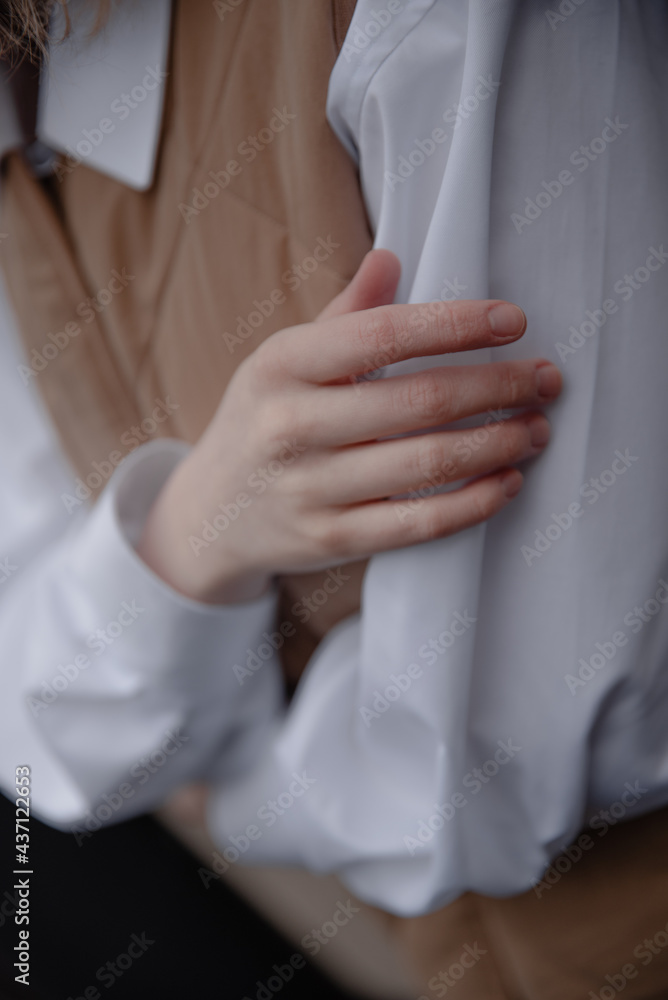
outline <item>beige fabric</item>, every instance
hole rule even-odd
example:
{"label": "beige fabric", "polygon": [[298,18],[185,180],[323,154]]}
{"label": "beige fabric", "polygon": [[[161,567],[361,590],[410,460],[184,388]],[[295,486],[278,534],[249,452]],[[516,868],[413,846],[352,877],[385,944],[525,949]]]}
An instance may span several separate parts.
{"label": "beige fabric", "polygon": [[[149,192],[137,192],[82,165],[51,182],[49,199],[17,154],[8,158],[4,230],[16,235],[4,263],[29,358],[33,350],[54,352],[46,333],[66,334],[73,322],[79,331],[36,378],[68,455],[82,479],[113,452],[127,452],[122,439],[167,396],[178,406],[159,426],[158,433],[195,442],[209,422],[237,365],[275,330],[311,319],[348,283],[372,242],[354,166],[325,121],[327,83],[337,54],[330,4],[285,0],[278,4],[249,0],[220,26],[203,0],[177,4],[170,72],[156,180]],[[337,621],[358,607],[363,564],[353,566],[350,580],[285,648],[286,668],[295,680],[319,639]],[[284,617],[291,620],[290,606],[322,585],[323,573],[285,580]],[[238,318],[272,308],[271,292],[283,300],[246,340],[226,343],[223,334],[237,339]],[[88,297],[104,292],[115,272],[133,277],[99,314],[85,304]],[[248,163],[238,148],[249,136],[272,137],[271,123],[283,128]],[[339,34],[352,14],[353,3],[334,2]],[[282,278],[296,266],[312,267],[316,250],[317,270]]]}
{"label": "beige fabric", "polygon": [[[150,414],[159,398],[177,405],[158,432],[195,442],[208,423],[237,365],[265,338],[286,325],[310,320],[350,279],[372,242],[354,167],[325,122],[327,81],[353,4],[307,0],[246,0],[222,26],[212,19],[209,0],[177,0],[165,113],[155,183],[148,192],[136,192],[81,165],[43,189],[16,154],[8,158],[5,189],[3,263],[28,354],[56,354],[35,377],[67,453],[82,479],[113,452],[128,452],[122,438]],[[425,997],[445,995],[430,979],[457,963],[465,945],[479,942],[487,952],[452,989],[459,1000],[569,1000],[606,987],[605,975],[615,976],[644,935],[653,936],[666,926],[668,810],[614,830],[540,901],[533,892],[506,902],[468,896],[437,914],[410,921],[384,919],[419,969]],[[286,667],[294,680],[322,634],[340,617],[357,607],[363,564],[357,564],[351,578],[286,650]],[[668,997],[668,948],[623,987],[625,998]],[[272,291],[285,297],[231,353],[222,334],[236,334],[238,320],[270,303]],[[292,603],[321,585],[323,573],[283,580],[282,615],[290,616]],[[282,276],[325,245],[331,252],[292,290]],[[266,139],[252,162],[245,162],[239,144],[258,134]],[[97,313],[87,301],[92,295],[103,307]]]}
{"label": "beige fabric", "polygon": [[357,0],[332,0],[333,21],[335,41],[338,49],[341,49],[353,15]]}
{"label": "beige fabric", "polygon": [[[590,1000],[590,991],[601,1000],[611,1000],[623,991],[624,1000],[666,1000],[668,995],[668,808],[609,828],[603,837],[591,831],[591,844],[577,859],[577,851],[556,860],[542,883],[525,894],[503,901],[469,894],[437,913],[409,921],[396,921],[396,931],[426,983],[459,962],[466,945],[477,942],[487,953],[463,976],[452,993],[459,1000]],[[434,983],[424,991],[428,996],[451,995],[436,992]]]}
{"label": "beige fabric", "polygon": [[[336,54],[329,5],[288,0],[278,4],[249,0],[219,27],[206,0],[177,3],[165,116],[155,183],[149,192],[136,192],[82,164],[51,184],[52,208],[16,154],[9,158],[5,227],[20,237],[22,251],[4,258],[27,349],[45,345],[47,331],[73,320],[85,328],[38,377],[67,450],[79,472],[87,471],[91,461],[119,445],[119,435],[137,413],[149,414],[156,396],[169,392],[180,407],[160,432],[195,442],[208,423],[236,366],[266,338],[281,327],[310,319],[349,281],[372,242],[353,165],[327,125],[324,109],[327,83]],[[273,288],[283,291],[286,299],[245,342],[229,350],[221,334],[235,332],[238,316],[247,317],[255,300],[267,301]],[[107,285],[114,269],[136,276],[99,315],[96,329],[81,321],[76,307]],[[330,237],[337,249],[293,292],[280,277]],[[277,110],[294,116],[249,163],[238,153],[239,143],[269,127]],[[194,190],[226,182],[221,173],[235,159],[240,172],[186,224],[178,205],[192,205]],[[98,372],[82,380],[94,357],[115,371],[120,391],[98,398]],[[102,411],[106,420],[92,428],[80,416]]]}
{"label": "beige fabric", "polygon": [[[366,996],[426,1000],[450,995],[460,1000],[591,1000],[590,991],[601,1000],[611,1000],[621,991],[628,1000],[667,1000],[668,989],[668,808],[609,828],[602,838],[597,830],[583,833],[578,841],[583,845],[556,860],[537,888],[510,899],[497,900],[469,893],[438,912],[406,921],[362,905],[354,921],[355,934],[338,937],[334,961],[330,953],[319,955],[330,974],[337,975],[337,962],[345,964],[342,983]],[[263,869],[235,866],[224,877],[297,945],[306,931],[323,920],[339,888],[333,880],[277,868],[267,870],[268,893],[262,893]],[[210,867],[215,847],[204,825],[204,794],[194,790],[188,795],[179,792],[164,806],[159,818]],[[357,946],[361,939],[378,964],[375,976],[373,962],[364,961]],[[388,969],[394,978],[395,989],[387,988]],[[414,982],[403,964],[408,961]]]}

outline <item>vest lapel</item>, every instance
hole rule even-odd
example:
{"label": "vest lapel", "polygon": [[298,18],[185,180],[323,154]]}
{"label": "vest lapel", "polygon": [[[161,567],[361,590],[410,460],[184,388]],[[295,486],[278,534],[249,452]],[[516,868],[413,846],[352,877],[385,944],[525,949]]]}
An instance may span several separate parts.
{"label": "vest lapel", "polygon": [[249,0],[220,23],[204,0],[176,3],[164,118],[155,184],[148,192],[137,192],[85,166],[62,163],[46,192],[17,153],[11,154],[6,168],[3,226],[11,236],[3,248],[3,264],[30,365],[22,375],[37,382],[69,458],[82,479],[113,450],[124,454],[142,439],[131,431],[169,395],[171,410],[156,432],[194,442],[208,423],[236,366],[269,335],[285,326],[309,320],[350,280],[371,241],[354,167],[324,119],[328,79],[337,54],[333,25],[341,33],[355,6],[348,0],[336,0],[332,5],[288,0],[278,4]]}

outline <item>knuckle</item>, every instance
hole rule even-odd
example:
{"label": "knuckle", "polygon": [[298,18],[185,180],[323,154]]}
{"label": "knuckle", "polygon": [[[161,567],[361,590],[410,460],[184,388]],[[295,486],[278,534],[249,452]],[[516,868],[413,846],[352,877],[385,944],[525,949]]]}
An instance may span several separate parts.
{"label": "knuckle", "polygon": [[445,455],[443,446],[436,441],[432,435],[428,435],[425,439],[418,441],[415,452],[411,459],[410,474],[423,480],[432,480],[445,464]]}
{"label": "knuckle", "polygon": [[265,384],[275,376],[277,370],[279,359],[279,353],[276,349],[276,345],[271,343],[273,338],[270,338],[258,346],[246,360],[246,363],[251,371],[254,378]]}
{"label": "knuckle", "polygon": [[315,473],[310,454],[306,454],[293,464],[287,466],[284,474],[280,480],[282,491],[296,502],[301,510],[314,510],[322,503],[323,491],[321,487],[322,478],[316,465]]}
{"label": "knuckle", "polygon": [[427,370],[418,373],[409,380],[406,384],[404,405],[410,415],[420,421],[433,421],[442,415],[448,408],[448,392],[447,383],[439,379],[433,371]]}
{"label": "knuckle", "polygon": [[442,303],[437,301],[410,305],[407,312],[403,313],[402,335],[405,339],[407,349],[412,353],[419,354],[420,348],[424,341],[425,335],[431,332],[432,328],[439,326],[442,314]]}
{"label": "knuckle", "polygon": [[295,400],[284,397],[272,397],[259,405],[256,414],[256,431],[265,451],[272,452],[281,440],[294,438],[301,440],[304,435],[304,419]]}
{"label": "knuckle", "polygon": [[412,529],[413,538],[412,543],[420,544],[426,542],[434,541],[447,533],[447,528],[442,510],[439,505],[425,502],[422,506],[419,517],[415,519]]}
{"label": "knuckle", "polygon": [[378,308],[362,313],[357,328],[358,348],[370,370],[386,365],[398,356],[398,326],[388,309]]}
{"label": "knuckle", "polygon": [[524,452],[528,443],[528,431],[520,427],[508,427],[502,429],[497,441],[497,458],[499,464],[510,464],[518,459]]}
{"label": "knuckle", "polygon": [[471,494],[468,500],[472,523],[479,523],[488,519],[494,514],[497,508],[497,497],[494,491],[485,483],[485,488],[477,487]]}
{"label": "knuckle", "polygon": [[297,342],[296,336],[298,332],[297,328],[285,328],[274,333],[257,346],[246,359],[244,363],[250,366],[253,377],[262,386],[268,386],[277,384],[293,378],[292,371]]}
{"label": "knuckle", "polygon": [[466,348],[470,343],[478,325],[476,316],[470,305],[460,302],[445,303],[442,306],[439,318],[439,325],[447,331],[452,350],[455,351]]}
{"label": "knuckle", "polygon": [[530,387],[530,377],[525,369],[512,364],[503,364],[499,371],[499,382],[500,393],[509,406],[518,405],[526,398]]}
{"label": "knuckle", "polygon": [[325,558],[338,557],[346,552],[346,532],[340,518],[330,511],[310,521],[306,528],[311,546],[316,552],[318,556]]}

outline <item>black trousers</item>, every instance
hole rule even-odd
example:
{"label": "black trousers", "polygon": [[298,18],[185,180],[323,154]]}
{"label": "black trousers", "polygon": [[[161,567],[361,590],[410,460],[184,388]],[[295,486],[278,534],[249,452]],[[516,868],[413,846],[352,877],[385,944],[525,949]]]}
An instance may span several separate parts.
{"label": "black trousers", "polygon": [[[31,818],[29,924],[15,924],[15,912],[19,903],[13,870],[19,868],[14,843],[14,803],[0,796],[0,989],[2,1000],[18,997],[27,1000],[95,1000],[109,996],[111,1000],[274,1000],[342,1000],[351,996],[334,985],[219,880],[205,888],[197,870],[203,865],[151,818],[144,817],[100,830],[79,845],[72,834],[59,832]],[[30,987],[15,982],[19,928],[29,929]]]}

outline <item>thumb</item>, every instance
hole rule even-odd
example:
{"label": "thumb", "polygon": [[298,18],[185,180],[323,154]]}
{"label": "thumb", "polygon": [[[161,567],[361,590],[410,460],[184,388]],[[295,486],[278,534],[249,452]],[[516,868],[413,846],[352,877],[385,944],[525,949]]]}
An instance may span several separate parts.
{"label": "thumb", "polygon": [[398,257],[389,250],[377,249],[369,252],[364,258],[356,274],[348,286],[332,300],[318,316],[317,320],[328,320],[345,314],[392,303],[400,276],[401,266]]}

